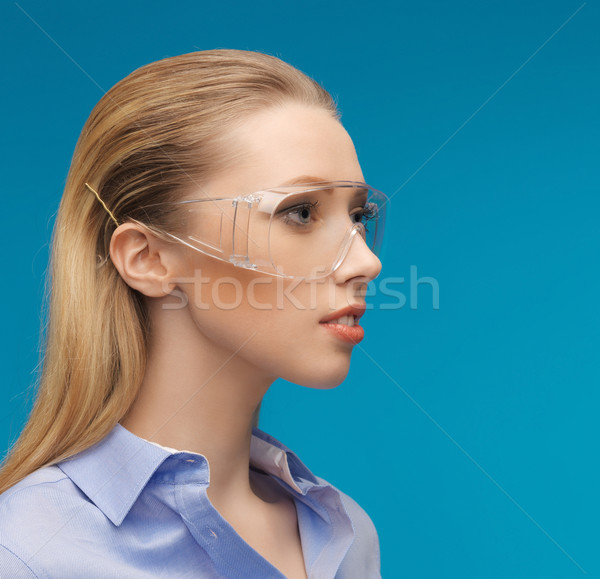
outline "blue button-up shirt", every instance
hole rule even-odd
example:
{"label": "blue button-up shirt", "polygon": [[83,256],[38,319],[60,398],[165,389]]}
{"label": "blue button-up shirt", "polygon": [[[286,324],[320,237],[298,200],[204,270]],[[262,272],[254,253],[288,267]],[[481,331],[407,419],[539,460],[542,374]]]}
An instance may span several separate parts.
{"label": "blue button-up shirt", "polygon": [[[197,453],[175,451],[145,440],[117,424],[107,437],[89,449],[63,462],[37,470],[0,496],[0,578],[104,579],[181,578],[281,579],[284,575],[245,542],[211,504],[208,498],[209,466],[205,457]],[[375,528],[367,515],[353,500],[310,472],[294,453],[262,431],[254,429],[251,445],[251,464],[273,477],[294,498],[306,570],[310,579],[371,579],[379,577],[379,546]]]}

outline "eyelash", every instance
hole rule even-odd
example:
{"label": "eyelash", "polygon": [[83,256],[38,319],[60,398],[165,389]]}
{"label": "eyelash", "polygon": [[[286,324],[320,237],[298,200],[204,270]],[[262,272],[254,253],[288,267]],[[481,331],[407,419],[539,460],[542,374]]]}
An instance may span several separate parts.
{"label": "eyelash", "polygon": [[359,215],[360,217],[360,221],[365,223],[365,224],[376,216],[376,211],[372,208],[372,203],[368,203],[361,209],[362,210],[352,215],[354,216]]}
{"label": "eyelash", "polygon": [[[312,213],[319,203],[316,201],[311,203],[307,202],[282,210],[284,222],[287,224],[291,224],[299,227],[309,225],[309,223],[303,223],[291,217],[292,216],[300,217],[301,213],[306,210]],[[362,222],[365,224],[365,229],[368,222],[375,217],[376,211],[371,207],[372,203],[367,203],[361,210],[351,215],[353,219],[357,214],[361,218],[355,223]]]}

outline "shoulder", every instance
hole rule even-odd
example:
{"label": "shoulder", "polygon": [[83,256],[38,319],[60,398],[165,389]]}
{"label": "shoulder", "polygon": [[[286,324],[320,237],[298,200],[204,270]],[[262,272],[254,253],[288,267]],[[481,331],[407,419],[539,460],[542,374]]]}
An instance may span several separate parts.
{"label": "shoulder", "polygon": [[37,470],[0,495],[0,577],[37,577],[29,566],[30,561],[51,542],[57,530],[68,523],[87,501],[70,479],[56,465]]}
{"label": "shoulder", "polygon": [[336,491],[351,522],[354,532],[354,539],[340,567],[337,577],[362,577],[366,579],[380,578],[380,551],[378,534],[372,520],[364,509],[351,497],[321,478],[316,477],[320,484],[326,484],[330,486]]}
{"label": "shoulder", "polygon": [[351,497],[322,478],[316,477],[320,484],[327,485],[334,489],[339,495],[343,505],[353,525],[355,532],[362,540],[366,540],[372,542],[378,542],[378,537],[376,529],[371,519],[365,510]]}
{"label": "shoulder", "polygon": [[68,477],[56,466],[48,466],[35,471],[0,495],[0,539],[4,538],[7,533],[15,531],[14,525],[17,521],[21,524],[35,517],[39,517],[40,513],[47,515],[55,511],[65,512],[72,503],[80,503],[85,498],[82,494]]}

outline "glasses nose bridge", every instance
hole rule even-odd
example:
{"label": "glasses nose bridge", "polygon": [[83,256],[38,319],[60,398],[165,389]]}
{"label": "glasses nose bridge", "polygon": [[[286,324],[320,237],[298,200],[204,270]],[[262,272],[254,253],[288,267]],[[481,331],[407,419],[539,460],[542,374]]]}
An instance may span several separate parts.
{"label": "glasses nose bridge", "polygon": [[363,243],[370,252],[370,248],[367,246],[366,239],[366,232],[364,224],[361,222],[355,222],[346,231],[338,252],[333,264],[332,271],[336,271],[344,261],[349,253],[355,238],[359,236]]}

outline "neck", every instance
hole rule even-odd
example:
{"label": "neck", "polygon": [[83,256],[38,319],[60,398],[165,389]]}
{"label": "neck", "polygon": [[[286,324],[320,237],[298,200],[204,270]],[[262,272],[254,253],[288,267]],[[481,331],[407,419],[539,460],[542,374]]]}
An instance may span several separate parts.
{"label": "neck", "polygon": [[204,455],[210,464],[210,479],[209,496],[215,504],[250,495],[249,468],[251,434],[262,399],[274,379],[260,373],[237,352],[211,341],[181,312],[151,311],[152,333],[149,343],[146,369],[138,397],[120,424],[138,436],[178,450],[187,450]]}

